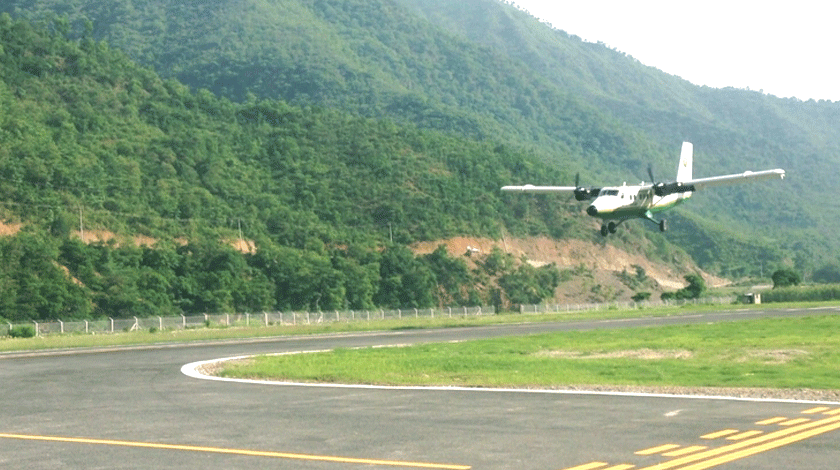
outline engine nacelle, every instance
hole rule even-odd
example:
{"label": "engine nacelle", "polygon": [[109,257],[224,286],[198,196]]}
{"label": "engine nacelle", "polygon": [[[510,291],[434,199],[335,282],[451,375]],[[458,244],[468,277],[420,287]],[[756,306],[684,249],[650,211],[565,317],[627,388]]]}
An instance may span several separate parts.
{"label": "engine nacelle", "polygon": [[653,186],[654,193],[659,197],[663,197],[672,194],[694,192],[696,188],[692,185],[687,185],[681,182],[675,182],[671,183],[658,183]]}
{"label": "engine nacelle", "polygon": [[577,201],[584,201],[589,199],[593,199],[597,196],[600,191],[600,188],[592,188],[576,187],[574,191],[574,196]]}

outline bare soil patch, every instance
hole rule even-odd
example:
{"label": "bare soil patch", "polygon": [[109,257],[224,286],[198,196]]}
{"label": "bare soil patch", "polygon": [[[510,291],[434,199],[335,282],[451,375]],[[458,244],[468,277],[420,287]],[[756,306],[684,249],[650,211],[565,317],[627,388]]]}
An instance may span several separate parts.
{"label": "bare soil patch", "polygon": [[463,256],[467,260],[491,253],[494,247],[512,255],[518,259],[523,258],[530,264],[537,267],[554,263],[559,270],[573,270],[572,280],[560,284],[552,301],[559,303],[580,303],[629,300],[636,293],[624,284],[617,276],[622,273],[635,274],[637,266],[642,268],[654,284],[650,289],[653,298],[666,291],[675,291],[687,285],[684,279],[685,274],[697,272],[702,275],[708,287],[719,287],[729,285],[729,281],[704,272],[695,265],[676,268],[653,262],[638,253],[629,253],[609,244],[603,245],[581,240],[554,240],[547,237],[507,238],[499,240],[475,237],[455,237],[447,239],[416,243],[410,247],[418,255],[431,253],[441,245],[445,246],[450,256]]}
{"label": "bare soil patch", "polygon": [[691,351],[683,350],[656,350],[645,348],[640,349],[617,351],[602,353],[596,353],[590,354],[577,351],[540,351],[535,354],[539,357],[545,357],[569,359],[598,359],[621,358],[627,358],[643,360],[684,359],[692,358],[693,354]]}

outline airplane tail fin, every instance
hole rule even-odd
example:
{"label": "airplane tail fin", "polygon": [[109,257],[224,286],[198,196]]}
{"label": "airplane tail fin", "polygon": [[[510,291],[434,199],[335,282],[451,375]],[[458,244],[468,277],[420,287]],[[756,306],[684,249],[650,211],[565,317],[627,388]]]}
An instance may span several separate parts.
{"label": "airplane tail fin", "polygon": [[683,142],[677,171],[676,182],[692,181],[693,151],[693,145],[689,142]]}

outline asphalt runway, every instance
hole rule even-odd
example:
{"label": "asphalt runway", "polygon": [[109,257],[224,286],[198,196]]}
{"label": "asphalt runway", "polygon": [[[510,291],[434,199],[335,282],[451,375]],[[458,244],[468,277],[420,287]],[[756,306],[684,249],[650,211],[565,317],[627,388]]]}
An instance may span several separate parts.
{"label": "asphalt runway", "polygon": [[540,324],[278,338],[256,340],[29,354],[0,354],[0,468],[17,469],[334,469],[403,468],[557,470],[704,469],[766,469],[789,468],[836,469],[840,460],[840,403],[811,403],[744,401],[700,398],[452,389],[322,387],[201,380],[181,373],[185,363],[252,354],[363,346],[446,341],[555,331],[603,328],[627,328],[675,323],[731,321],[757,317],[839,313],[835,308],[816,311],[738,311],[653,319]]}

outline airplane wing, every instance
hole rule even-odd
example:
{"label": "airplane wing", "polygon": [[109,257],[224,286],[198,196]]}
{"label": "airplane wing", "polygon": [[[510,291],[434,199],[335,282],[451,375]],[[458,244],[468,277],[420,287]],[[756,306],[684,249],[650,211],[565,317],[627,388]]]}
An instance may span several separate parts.
{"label": "airplane wing", "polygon": [[747,171],[743,173],[711,177],[703,178],[667,183],[657,183],[653,185],[654,193],[658,196],[663,197],[671,194],[688,193],[703,189],[710,187],[728,185],[747,182],[752,180],[767,179],[783,179],[785,176],[785,171],[781,169],[756,171]]}
{"label": "airplane wing", "polygon": [[735,184],[747,182],[754,180],[771,179],[784,179],[785,175],[785,171],[781,169],[755,171],[747,171],[743,173],[712,177],[689,180],[682,183],[685,186],[691,186],[696,190],[704,189],[710,187]]}
{"label": "airplane wing", "polygon": [[515,192],[545,193],[549,193],[568,192],[572,193],[578,188],[574,186],[537,186],[528,184],[523,186],[505,186],[501,188],[502,191]]}

